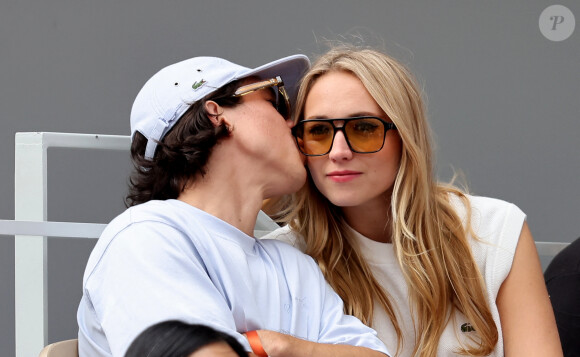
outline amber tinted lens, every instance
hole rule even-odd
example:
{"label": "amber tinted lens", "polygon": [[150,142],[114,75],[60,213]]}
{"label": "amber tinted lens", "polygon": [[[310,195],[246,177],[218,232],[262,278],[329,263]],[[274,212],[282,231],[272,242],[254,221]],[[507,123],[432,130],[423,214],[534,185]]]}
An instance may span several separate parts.
{"label": "amber tinted lens", "polygon": [[301,122],[297,125],[296,132],[297,141],[302,153],[309,155],[322,155],[328,152],[331,147],[334,135],[334,130],[332,124],[329,122]]}
{"label": "amber tinted lens", "polygon": [[384,133],[385,135],[384,124],[380,120],[373,118],[363,118],[349,121],[345,125],[345,131],[352,150],[356,152],[363,153],[374,152],[379,150],[382,148],[384,141]]}

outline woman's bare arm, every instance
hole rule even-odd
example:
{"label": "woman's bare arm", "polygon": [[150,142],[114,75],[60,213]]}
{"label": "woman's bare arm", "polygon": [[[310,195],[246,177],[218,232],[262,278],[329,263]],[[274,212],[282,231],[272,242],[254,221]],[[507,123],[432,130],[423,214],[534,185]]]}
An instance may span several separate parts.
{"label": "woman's bare arm", "polygon": [[503,332],[504,352],[506,357],[521,356],[563,356],[553,311],[543,277],[541,266],[533,238],[527,224],[524,223],[520,236],[511,270],[506,279],[501,286],[496,300],[499,312]]}

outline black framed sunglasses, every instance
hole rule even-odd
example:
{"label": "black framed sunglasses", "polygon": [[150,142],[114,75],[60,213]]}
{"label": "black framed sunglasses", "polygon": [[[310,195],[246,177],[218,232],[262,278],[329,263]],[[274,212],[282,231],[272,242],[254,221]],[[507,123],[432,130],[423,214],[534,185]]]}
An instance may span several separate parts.
{"label": "black framed sunglasses", "polygon": [[286,91],[284,87],[284,83],[280,76],[276,76],[275,78],[270,79],[246,85],[238,88],[232,97],[241,97],[245,95],[249,94],[262,89],[276,87],[278,91],[275,91],[275,105],[276,109],[282,116],[286,120],[290,119],[290,101]]}
{"label": "black framed sunglasses", "polygon": [[[310,119],[301,121],[292,128],[292,133],[301,152],[307,156],[320,156],[328,154],[332,148],[335,136],[337,131],[342,131],[345,137],[347,143],[351,151],[357,153],[372,153],[380,151],[383,148],[387,130],[396,130],[395,124],[386,121],[380,118],[372,116],[361,116],[359,117],[323,119]],[[343,125],[338,128],[334,123],[338,121]]]}

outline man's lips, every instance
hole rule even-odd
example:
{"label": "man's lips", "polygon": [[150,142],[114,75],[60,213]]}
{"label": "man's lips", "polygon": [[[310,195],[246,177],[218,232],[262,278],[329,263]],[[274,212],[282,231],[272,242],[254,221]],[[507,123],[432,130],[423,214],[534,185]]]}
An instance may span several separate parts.
{"label": "man's lips", "polygon": [[353,180],[361,175],[362,173],[357,171],[343,170],[341,171],[334,171],[327,174],[327,177],[335,182],[347,182]]}

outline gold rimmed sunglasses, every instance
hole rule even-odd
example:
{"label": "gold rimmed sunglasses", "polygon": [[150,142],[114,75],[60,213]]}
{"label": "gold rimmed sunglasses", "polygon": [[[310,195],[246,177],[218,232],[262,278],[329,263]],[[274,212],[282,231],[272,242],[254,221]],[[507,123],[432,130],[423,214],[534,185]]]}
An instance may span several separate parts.
{"label": "gold rimmed sunglasses", "polygon": [[280,76],[276,76],[275,78],[270,79],[246,85],[243,86],[237,89],[233,96],[234,97],[240,97],[254,92],[262,89],[276,87],[278,91],[275,91],[275,108],[286,120],[290,119],[290,101],[286,91],[284,87],[284,83]]}

